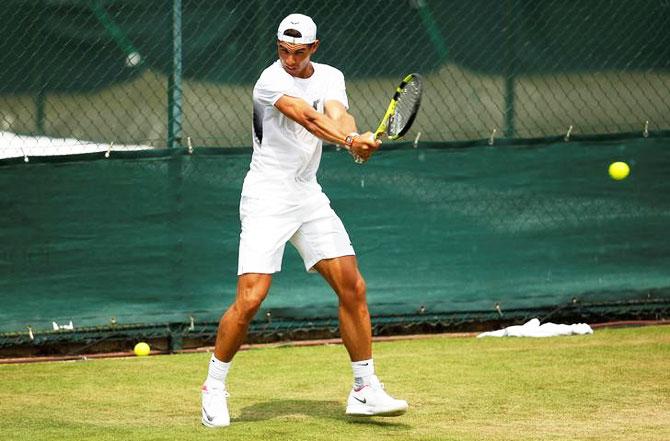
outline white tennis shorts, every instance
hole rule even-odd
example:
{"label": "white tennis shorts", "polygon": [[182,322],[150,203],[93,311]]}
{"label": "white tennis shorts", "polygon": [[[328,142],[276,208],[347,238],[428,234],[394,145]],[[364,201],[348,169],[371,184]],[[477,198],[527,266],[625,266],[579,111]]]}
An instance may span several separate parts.
{"label": "white tennis shorts", "polygon": [[330,206],[330,202],[323,192],[315,193],[305,200],[287,202],[269,198],[255,198],[242,196],[240,206],[241,229],[238,262],[238,275],[249,273],[271,274],[280,271],[286,242],[290,241],[302,257],[306,271],[314,272],[313,266],[321,260],[355,254],[348,235],[341,220]]}

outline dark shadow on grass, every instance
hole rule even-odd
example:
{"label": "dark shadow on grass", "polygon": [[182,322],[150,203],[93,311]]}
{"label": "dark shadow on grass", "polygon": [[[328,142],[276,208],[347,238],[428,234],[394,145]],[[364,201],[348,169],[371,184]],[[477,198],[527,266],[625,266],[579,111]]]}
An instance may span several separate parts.
{"label": "dark shadow on grass", "polygon": [[259,403],[253,404],[242,409],[239,417],[233,418],[233,422],[244,422],[263,421],[284,416],[293,416],[298,415],[317,418],[324,418],[356,424],[372,425],[382,427],[406,429],[411,429],[410,425],[400,422],[393,418],[375,417],[353,417],[345,415],[345,408],[343,403],[337,401],[315,400],[283,400],[275,399]]}

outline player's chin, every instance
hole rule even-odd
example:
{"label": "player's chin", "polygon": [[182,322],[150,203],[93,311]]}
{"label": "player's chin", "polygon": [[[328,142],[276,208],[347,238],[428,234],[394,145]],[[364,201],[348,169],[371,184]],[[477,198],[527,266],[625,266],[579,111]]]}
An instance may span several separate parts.
{"label": "player's chin", "polygon": [[287,73],[292,74],[296,72],[297,71],[297,67],[292,67],[285,65],[287,64],[282,63],[282,67]]}

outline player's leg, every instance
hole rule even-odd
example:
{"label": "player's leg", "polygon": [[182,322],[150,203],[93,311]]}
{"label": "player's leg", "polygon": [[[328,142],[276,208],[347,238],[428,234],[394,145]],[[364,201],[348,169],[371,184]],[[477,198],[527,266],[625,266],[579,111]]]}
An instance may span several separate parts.
{"label": "player's leg", "polygon": [[324,259],[316,263],[314,267],[326,280],[337,294],[339,299],[338,314],[341,337],[352,362],[367,360],[372,357],[372,344],[370,319],[366,297],[366,287],[365,282],[357,267],[356,257],[352,255],[329,259]]}
{"label": "player's leg", "polygon": [[249,324],[265,299],[271,285],[272,275],[268,274],[247,273],[239,276],[237,290],[236,299],[220,319],[216,340],[214,354],[210,361],[207,378],[202,388],[202,424],[208,427],[224,427],[230,425],[230,418],[227,403],[228,392],[226,390],[225,383],[230,363],[242,344],[246,336]]}
{"label": "player's leg", "polygon": [[407,411],[408,405],[406,401],[394,399],[384,391],[384,387],[374,373],[374,363],[372,358],[371,337],[371,326],[366,297],[366,285],[358,269],[356,256],[343,256],[338,258],[324,259],[315,264],[314,268],[324,277],[337,294],[339,301],[339,307],[338,312],[340,324],[340,332],[345,346],[350,356],[354,378],[354,384],[348,398],[346,413],[350,415],[365,416],[395,416],[403,414]]}
{"label": "player's leg", "polygon": [[383,386],[374,374],[371,345],[371,326],[367,303],[365,282],[359,271],[355,254],[348,235],[340,219],[330,206],[329,200],[321,193],[305,203],[304,210],[303,223],[290,240],[302,257],[308,271],[318,271],[336,292],[339,300],[338,314],[340,322],[340,332],[345,346],[350,356],[354,378],[354,386],[348,400],[347,413],[353,415],[398,415],[407,411],[407,402],[400,400],[395,400],[384,391]]}
{"label": "player's leg", "polygon": [[243,197],[240,202],[240,211],[241,229],[238,262],[238,282],[236,298],[220,320],[214,352],[210,361],[207,379],[203,388],[203,424],[210,427],[221,427],[229,424],[225,385],[225,381],[232,360],[246,336],[249,324],[267,295],[270,287],[273,273],[280,271],[285,244],[301,225],[294,213],[296,204],[288,204],[279,200]]}
{"label": "player's leg", "polygon": [[220,319],[216,340],[214,354],[217,359],[226,362],[230,362],[245,339],[249,324],[257,312],[268,293],[273,275],[269,274],[248,273],[239,276],[238,281],[236,299]]}

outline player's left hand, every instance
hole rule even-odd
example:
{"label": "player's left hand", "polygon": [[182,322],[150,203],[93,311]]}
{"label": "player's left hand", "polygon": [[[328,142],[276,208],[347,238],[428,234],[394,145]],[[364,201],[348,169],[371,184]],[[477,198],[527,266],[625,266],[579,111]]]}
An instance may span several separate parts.
{"label": "player's left hand", "polygon": [[380,146],[382,142],[378,139],[376,139],[373,133],[369,131],[355,137],[354,138],[351,147],[351,152],[357,162],[366,162]]}

